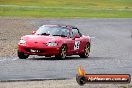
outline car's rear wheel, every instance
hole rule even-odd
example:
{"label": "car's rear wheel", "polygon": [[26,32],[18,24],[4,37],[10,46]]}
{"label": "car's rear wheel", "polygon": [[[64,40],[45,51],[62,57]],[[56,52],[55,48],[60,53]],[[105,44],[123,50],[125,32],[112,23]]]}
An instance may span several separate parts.
{"label": "car's rear wheel", "polygon": [[29,57],[29,55],[24,53],[25,52],[22,52],[18,51],[18,55],[19,59],[25,59]]}
{"label": "car's rear wheel", "polygon": [[57,59],[61,59],[61,60],[66,58],[66,56],[67,46],[66,45],[62,45],[62,47],[60,49],[59,54],[54,57]]}
{"label": "car's rear wheel", "polygon": [[89,56],[90,50],[90,45],[91,44],[87,43],[84,48],[84,52],[78,56],[82,57],[80,58],[87,58]]}

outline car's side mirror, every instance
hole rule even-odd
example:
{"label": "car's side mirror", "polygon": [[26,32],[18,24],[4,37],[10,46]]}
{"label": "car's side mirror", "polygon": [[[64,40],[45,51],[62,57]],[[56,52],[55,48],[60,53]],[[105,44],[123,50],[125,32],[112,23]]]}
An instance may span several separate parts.
{"label": "car's side mirror", "polygon": [[78,34],[76,34],[73,38],[74,41],[76,38],[80,38],[80,35]]}
{"label": "car's side mirror", "polygon": [[37,31],[32,31],[32,34],[35,34],[36,32]]}

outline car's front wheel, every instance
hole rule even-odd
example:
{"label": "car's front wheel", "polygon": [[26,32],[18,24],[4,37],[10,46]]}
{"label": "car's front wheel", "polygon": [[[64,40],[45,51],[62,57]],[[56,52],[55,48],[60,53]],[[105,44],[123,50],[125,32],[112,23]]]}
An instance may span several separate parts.
{"label": "car's front wheel", "polygon": [[18,51],[17,54],[18,52],[18,57],[21,59],[25,59],[29,57],[29,55],[28,55],[23,52]]}
{"label": "car's front wheel", "polygon": [[62,47],[60,49],[59,54],[54,57],[57,59],[61,59],[61,60],[66,58],[66,56],[67,46],[66,45],[62,45]]}
{"label": "car's front wheel", "polygon": [[78,56],[82,57],[80,58],[87,58],[89,56],[90,50],[90,45],[91,44],[87,43],[84,48],[84,52]]}

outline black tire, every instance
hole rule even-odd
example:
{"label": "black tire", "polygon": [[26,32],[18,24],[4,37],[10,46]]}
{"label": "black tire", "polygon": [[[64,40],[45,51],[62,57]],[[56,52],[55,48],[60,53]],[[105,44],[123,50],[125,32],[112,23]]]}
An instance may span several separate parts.
{"label": "black tire", "polygon": [[84,52],[78,56],[82,57],[80,58],[87,58],[89,56],[90,50],[90,45],[91,44],[87,43],[84,48]]}
{"label": "black tire", "polygon": [[67,46],[66,45],[62,45],[62,47],[60,49],[59,54],[54,57],[57,59],[58,59],[62,60],[66,58]]}
{"label": "black tire", "polygon": [[19,52],[18,50],[18,55],[19,59],[25,59],[29,57],[30,56],[26,54],[23,52]]}

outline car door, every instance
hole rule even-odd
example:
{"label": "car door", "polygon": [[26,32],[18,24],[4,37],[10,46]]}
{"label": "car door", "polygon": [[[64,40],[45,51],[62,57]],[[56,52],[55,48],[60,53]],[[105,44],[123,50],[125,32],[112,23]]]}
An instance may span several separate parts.
{"label": "car door", "polygon": [[[81,45],[83,45],[82,42],[83,44],[82,40],[82,36],[77,28],[72,28],[71,37],[74,43],[73,44],[73,53],[79,53],[81,49]],[[74,38],[77,34],[79,37],[75,38]]]}
{"label": "car door", "polygon": [[74,52],[74,48],[75,40],[73,40],[72,29],[69,29],[69,32],[67,40],[68,51],[67,52],[68,55],[72,55]]}

